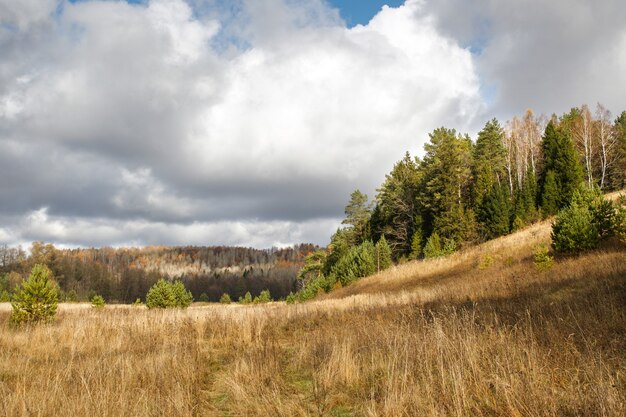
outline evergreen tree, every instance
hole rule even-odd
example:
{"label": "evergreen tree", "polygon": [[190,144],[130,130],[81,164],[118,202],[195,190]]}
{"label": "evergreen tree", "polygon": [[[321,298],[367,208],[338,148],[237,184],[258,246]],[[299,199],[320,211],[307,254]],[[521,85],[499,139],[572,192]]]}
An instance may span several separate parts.
{"label": "evergreen tree", "polygon": [[146,305],[149,309],[156,308],[169,308],[176,307],[185,308],[192,304],[193,298],[191,293],[187,291],[184,285],[181,281],[171,282],[161,278],[150,288],[146,296]]}
{"label": "evergreen tree", "polygon": [[626,188],[626,111],[623,111],[615,121],[614,126],[614,134],[616,135],[618,146],[617,153],[618,151],[618,157],[617,162],[614,166],[613,182],[611,185],[613,189],[621,189]]}
{"label": "evergreen tree", "polygon": [[12,308],[11,321],[18,325],[50,321],[56,314],[58,299],[57,287],[51,278],[51,272],[46,265],[39,264],[35,264],[28,279],[24,281],[16,288],[12,303]]}
{"label": "evergreen tree", "polygon": [[350,225],[348,236],[350,246],[356,246],[362,243],[367,238],[369,233],[367,229],[371,214],[371,208],[368,202],[368,197],[357,189],[351,195],[350,201],[345,208],[346,217],[342,222],[342,224]]}
{"label": "evergreen tree", "polygon": [[424,174],[421,191],[420,200],[424,208],[424,225],[427,231],[435,231],[442,237],[460,242],[466,242],[475,239],[476,231],[476,223],[473,211],[469,208],[471,177],[471,159],[472,143],[468,137],[458,136],[454,129],[438,128],[430,136],[430,143],[425,144],[426,155],[421,165]]}
{"label": "evergreen tree", "polygon": [[[542,147],[544,157],[543,166],[543,174],[541,180],[541,193],[542,213],[553,213],[552,207],[548,210],[543,208],[547,203],[551,205],[555,203],[558,209],[566,206],[571,200],[573,193],[580,185],[583,179],[582,168],[579,161],[579,156],[574,147],[570,130],[565,128],[559,128],[555,119],[548,123],[545,130]],[[555,178],[548,183],[548,175],[551,171]]]}
{"label": "evergreen tree", "polygon": [[573,201],[570,205],[560,211],[552,227],[552,246],[556,252],[577,253],[583,250],[597,248],[600,238],[599,231],[594,223],[592,214],[588,207],[582,204],[577,201]]}
{"label": "evergreen tree", "polygon": [[473,170],[474,182],[472,192],[472,199],[474,207],[481,207],[485,197],[496,184],[500,184],[505,182],[505,158],[506,152],[503,143],[504,132],[496,119],[491,119],[479,133],[473,152]]}
{"label": "evergreen tree", "polygon": [[543,216],[546,217],[556,214],[558,210],[559,206],[559,188],[557,183],[557,179],[556,175],[553,170],[548,171],[544,182],[542,196],[542,207],[541,207]]}
{"label": "evergreen tree", "polygon": [[392,257],[391,250],[383,234],[379,240],[376,244],[376,257],[377,271],[381,271],[389,268],[392,264]]}
{"label": "evergreen tree", "polygon": [[232,301],[230,296],[228,293],[224,293],[220,298],[219,302],[222,304],[231,304]]}
{"label": "evergreen tree", "polygon": [[328,248],[328,254],[323,263],[323,274],[328,275],[334,266],[338,263],[340,259],[347,255],[351,248],[349,232],[345,229],[338,229],[331,238],[331,242]]}
{"label": "evergreen tree", "polygon": [[410,258],[413,259],[418,259],[422,254],[422,234],[421,229],[418,229],[414,234],[412,239],[411,248]]}
{"label": "evergreen tree", "polygon": [[495,184],[484,198],[480,213],[480,220],[486,232],[488,238],[494,238],[506,234],[510,231],[511,203],[507,186],[503,183],[502,185]]}
{"label": "evergreen tree", "polygon": [[417,203],[418,188],[420,183],[421,176],[418,166],[418,161],[407,152],[402,160],[396,163],[390,173],[386,175],[385,181],[379,190],[376,199],[377,204],[371,219],[373,237],[378,238],[384,234],[392,251],[393,257],[398,258],[410,252],[411,239],[416,229],[419,216],[419,209]]}

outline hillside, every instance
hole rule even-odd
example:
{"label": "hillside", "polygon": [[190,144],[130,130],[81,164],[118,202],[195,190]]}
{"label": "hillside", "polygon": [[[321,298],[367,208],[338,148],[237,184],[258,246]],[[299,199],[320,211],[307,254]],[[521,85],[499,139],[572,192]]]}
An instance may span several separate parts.
{"label": "hillside", "polygon": [[31,248],[31,256],[27,258],[24,252],[14,248],[0,247],[0,301],[3,291],[11,291],[17,282],[27,276],[34,263],[46,264],[51,270],[66,300],[71,301],[87,300],[91,294],[100,294],[109,302],[133,303],[137,298],[143,299],[148,289],[161,277],[182,280],[197,300],[204,293],[210,301],[217,301],[224,292],[236,299],[249,291],[255,295],[268,288],[275,298],[284,297],[295,289],[296,276],[305,256],[317,247],[310,244],[302,244],[280,249],[275,248],[266,250],[238,247],[173,247],[58,249],[52,245],[35,242]]}
{"label": "hillside", "polygon": [[65,415],[208,416],[439,416],[443,415],[542,416],[624,416],[626,405],[626,250],[612,241],[602,248],[576,257],[556,259],[553,268],[540,272],[533,263],[532,255],[536,245],[549,242],[550,224],[545,222],[442,259],[411,262],[359,281],[308,303],[292,305],[277,303],[260,306],[222,305],[196,306],[184,311],[154,311],[120,306],[94,311],[64,305],[56,324],[22,333],[7,327],[8,313],[0,311],[0,409],[4,415],[51,415],[62,406]]}

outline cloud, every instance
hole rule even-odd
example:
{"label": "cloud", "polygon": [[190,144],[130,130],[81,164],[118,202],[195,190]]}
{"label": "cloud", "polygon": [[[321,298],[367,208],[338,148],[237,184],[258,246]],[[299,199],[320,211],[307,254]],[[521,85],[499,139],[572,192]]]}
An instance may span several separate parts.
{"label": "cloud", "polygon": [[539,112],[559,114],[584,103],[594,106],[598,101],[617,113],[625,109],[626,84],[623,80],[626,69],[626,9],[620,0],[593,2],[585,0],[558,0],[547,2],[541,0],[517,1],[465,0],[442,0],[426,4],[427,11],[435,16],[437,29],[475,51],[477,69],[483,82],[483,89],[489,96],[490,106],[489,111],[503,118],[522,113],[529,106]]}
{"label": "cloud", "polygon": [[32,15],[29,1],[19,8],[5,0],[0,0],[1,21],[0,30],[0,70],[0,225],[2,241],[11,242],[40,239],[61,244],[94,245],[124,244],[229,244],[262,246],[310,241],[323,245],[336,227],[351,190],[359,188],[371,194],[404,151],[420,152],[430,130],[442,125],[468,130],[484,109],[477,72],[471,53],[451,37],[442,34],[421,1],[411,0],[399,8],[384,7],[368,24],[347,29],[336,11],[320,0],[235,1],[231,10],[212,2],[185,3],[181,0],[154,0],[138,5],[110,1],[46,2]]}

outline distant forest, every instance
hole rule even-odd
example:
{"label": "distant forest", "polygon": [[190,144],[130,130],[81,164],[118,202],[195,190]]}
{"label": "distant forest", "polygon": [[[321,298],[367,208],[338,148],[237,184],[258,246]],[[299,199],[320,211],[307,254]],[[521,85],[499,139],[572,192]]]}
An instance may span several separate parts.
{"label": "distant forest", "polygon": [[296,274],[303,264],[304,257],[318,248],[313,245],[303,244],[288,248],[262,250],[238,247],[149,247],[143,248],[57,249],[51,244],[33,242],[29,257],[23,249],[4,246],[0,247],[0,301],[8,301],[13,288],[26,277],[34,264],[45,264],[50,268],[60,288],[63,301],[78,301],[90,299],[92,295],[99,294],[109,302],[133,303],[137,298],[143,300],[148,290],[159,278],[181,279],[197,301],[205,295],[209,301],[217,301],[225,293],[235,300],[249,291],[254,297],[267,288],[275,299],[283,298],[296,289]]}

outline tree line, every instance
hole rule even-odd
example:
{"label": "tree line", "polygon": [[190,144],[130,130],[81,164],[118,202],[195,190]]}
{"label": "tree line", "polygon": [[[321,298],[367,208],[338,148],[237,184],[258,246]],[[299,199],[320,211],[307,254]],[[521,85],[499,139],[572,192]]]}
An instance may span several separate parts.
{"label": "tree line", "polygon": [[[375,271],[367,260],[389,251],[391,260],[397,262],[445,255],[463,247],[501,236],[556,213],[567,206],[581,185],[606,191],[621,189],[626,185],[626,110],[612,121],[610,113],[599,103],[593,113],[585,104],[560,116],[538,117],[529,109],[522,117],[516,117],[502,125],[495,119],[488,121],[473,141],[468,135],[443,127],[434,130],[425,145],[423,158],[413,157],[407,152],[386,177],[372,202],[359,189],[353,192],[345,209],[344,227],[338,229],[331,237],[329,247],[309,256],[298,277],[300,290],[291,300],[304,300]],[[353,266],[347,279],[344,265],[349,259]]]}
{"label": "tree line", "polygon": [[34,242],[28,253],[20,248],[0,246],[0,301],[9,301],[15,289],[29,274],[34,265],[42,265],[50,269],[52,279],[58,284],[60,300],[65,301],[82,301],[91,300],[95,294],[102,296],[107,302],[133,303],[138,299],[144,300],[149,289],[161,278],[182,281],[196,300],[217,301],[226,293],[235,300],[249,292],[255,297],[267,289],[275,298],[283,298],[296,289],[296,274],[303,264],[305,256],[318,248],[312,244],[301,244],[288,248],[263,250],[238,247],[155,247],[137,248],[59,249],[50,243]]}

